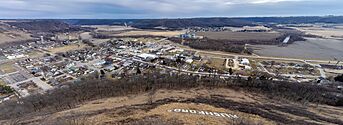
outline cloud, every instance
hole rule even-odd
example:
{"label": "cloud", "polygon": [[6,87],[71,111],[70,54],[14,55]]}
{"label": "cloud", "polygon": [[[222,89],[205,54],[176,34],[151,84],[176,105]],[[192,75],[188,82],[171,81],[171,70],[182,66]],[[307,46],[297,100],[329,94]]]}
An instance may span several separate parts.
{"label": "cloud", "polygon": [[272,3],[287,2],[294,2],[294,1],[298,2],[303,1],[307,1],[305,0],[253,0],[255,1],[251,1],[250,3],[255,4],[265,4]]}
{"label": "cloud", "polygon": [[328,0],[324,1],[320,0],[0,0],[0,17],[5,18],[166,18],[187,17],[210,16],[264,16],[281,15],[279,16],[288,15],[320,15],[339,14],[343,13],[343,9],[339,5],[343,4],[342,0]]}

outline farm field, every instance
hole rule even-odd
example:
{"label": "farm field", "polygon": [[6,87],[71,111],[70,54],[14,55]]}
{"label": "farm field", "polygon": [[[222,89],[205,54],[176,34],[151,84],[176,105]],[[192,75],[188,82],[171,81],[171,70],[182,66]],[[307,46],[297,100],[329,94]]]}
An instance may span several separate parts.
{"label": "farm field", "polygon": [[92,38],[92,35],[91,37],[90,32],[82,32],[84,33],[80,33],[80,36],[82,40],[88,40]]}
{"label": "farm field", "polygon": [[142,37],[138,38],[120,38],[124,40],[135,41],[145,43],[154,43],[159,40],[161,39],[155,38],[149,38]]}
{"label": "farm field", "polygon": [[99,45],[108,41],[112,39],[99,39],[93,38],[89,40],[92,42],[90,43],[93,43],[95,45]]}
{"label": "farm field", "polygon": [[290,58],[311,59],[328,60],[332,60],[335,58],[339,59],[343,59],[343,41],[341,40],[328,39],[312,38],[307,38],[307,41],[298,41],[285,47],[281,47],[269,45],[252,45],[255,49],[254,53],[263,56],[279,57]]}
{"label": "farm field", "polygon": [[54,48],[47,50],[53,53],[65,52],[68,51],[81,49],[87,46],[84,44],[73,44],[69,45],[61,47]]}
{"label": "farm field", "polygon": [[185,31],[152,31],[146,30],[148,31],[131,31],[118,34],[113,35],[116,36],[150,36],[148,35],[155,36],[159,36],[170,37],[177,36],[181,34],[185,33]]}
{"label": "farm field", "polygon": [[57,35],[59,40],[67,40],[78,39],[79,38],[79,34],[81,33],[78,32],[75,32],[71,33],[66,33],[68,34],[64,33],[59,33],[55,35]]}
{"label": "farm field", "polygon": [[151,30],[147,30],[137,29],[133,27],[118,26],[102,25],[92,25],[88,26],[88,25],[86,26],[81,26],[83,27],[87,27],[94,28],[97,33],[100,33],[104,35],[113,36],[158,36],[171,37],[179,35],[185,33],[185,31],[165,31]]}
{"label": "farm field", "polygon": [[249,32],[197,32],[196,35],[203,36],[212,39],[232,40],[270,40],[275,39],[281,35],[280,33],[276,32],[253,32],[255,33]]}
{"label": "farm field", "polygon": [[306,33],[309,34],[320,36],[324,38],[330,38],[339,39],[343,39],[343,26],[334,26],[330,28],[322,27],[318,26],[314,26],[312,27],[293,27],[293,28]]}
{"label": "farm field", "polygon": [[85,26],[81,26],[84,27],[96,28],[95,32],[96,31],[116,31],[131,30],[135,29],[137,28],[130,27],[120,26],[116,26],[102,25],[90,25]]}

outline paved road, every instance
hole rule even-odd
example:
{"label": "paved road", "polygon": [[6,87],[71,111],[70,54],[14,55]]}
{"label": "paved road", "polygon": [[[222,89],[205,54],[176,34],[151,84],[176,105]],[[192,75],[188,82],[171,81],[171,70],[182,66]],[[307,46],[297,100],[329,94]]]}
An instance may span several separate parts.
{"label": "paved road", "polygon": [[322,78],[326,78],[327,77],[325,72],[323,68],[318,68],[320,72]]}
{"label": "paved road", "polygon": [[321,76],[319,77],[326,78],[326,74],[323,68],[322,67],[322,66],[310,63],[307,61],[305,61],[303,62],[314,67],[317,67],[320,72],[320,73]]}
{"label": "paved road", "polygon": [[263,65],[263,64],[259,62],[258,65],[261,67],[263,71],[271,75],[276,76],[276,74],[274,73],[269,72],[265,67],[265,65]]}
{"label": "paved road", "polygon": [[0,75],[0,78],[6,77],[14,74],[19,73],[19,71],[14,72]]}
{"label": "paved road", "polygon": [[237,56],[245,58],[263,59],[269,60],[273,60],[290,61],[297,61],[301,62],[305,61],[310,62],[323,63],[327,63],[330,61],[328,60],[306,60],[302,59],[288,58],[271,57],[256,56],[248,55],[232,54],[220,52],[213,52],[209,51],[197,50],[191,49],[189,50],[198,51],[202,53],[209,54],[217,55],[228,56]]}

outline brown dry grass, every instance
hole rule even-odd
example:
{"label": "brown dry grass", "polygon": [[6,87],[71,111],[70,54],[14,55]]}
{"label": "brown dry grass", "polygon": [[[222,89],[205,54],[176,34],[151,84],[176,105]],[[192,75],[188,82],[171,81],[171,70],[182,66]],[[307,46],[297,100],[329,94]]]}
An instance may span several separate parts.
{"label": "brown dry grass", "polygon": [[12,73],[17,71],[14,67],[12,62],[7,62],[9,63],[0,64],[0,68],[1,72],[8,74],[6,73]]}
{"label": "brown dry grass", "polygon": [[343,119],[343,111],[341,107],[335,107],[323,105],[310,105],[309,108],[310,106],[309,110],[317,114],[320,114],[322,116],[330,118],[328,117],[334,117],[338,119]]}
{"label": "brown dry grass", "polygon": [[[160,90],[156,92],[154,96],[154,100],[159,100],[167,98],[192,98],[200,96],[205,97],[209,97],[212,95],[218,95],[223,94],[229,99],[239,102],[254,102],[260,97],[252,97],[254,96],[240,91],[236,91],[228,89],[219,89],[209,90],[199,89],[201,90],[195,89],[191,89],[193,90]],[[148,99],[148,95],[147,94],[143,94],[141,95],[137,95],[124,97],[120,97],[108,98],[94,101],[90,102],[86,105],[83,105],[78,108],[69,111],[63,112],[61,113],[74,112],[83,112],[101,110],[109,108],[119,107],[127,105],[134,105],[144,103],[146,103]]]}
{"label": "brown dry grass", "polygon": [[266,32],[268,33],[260,32],[249,33],[245,32],[199,32],[195,34],[201,36],[203,36],[212,39],[217,39],[234,40],[268,40],[275,39],[280,36],[280,33],[274,32]]}
{"label": "brown dry grass", "polygon": [[62,33],[55,34],[57,35],[59,40],[65,40],[74,39],[78,39],[80,34],[79,32],[74,32],[66,34]]}
{"label": "brown dry grass", "polygon": [[6,84],[1,78],[0,81],[0,85],[6,85]]}
{"label": "brown dry grass", "polygon": [[128,30],[132,30],[136,28],[131,27],[117,26],[97,26],[96,29],[97,27],[97,31],[117,31]]}
{"label": "brown dry grass", "polygon": [[34,58],[41,57],[45,54],[39,51],[32,51],[26,54],[31,58]]}
{"label": "brown dry grass", "polygon": [[225,64],[225,59],[213,58],[212,57],[208,63],[210,64],[207,64],[211,67],[218,69],[225,70],[226,69]]}
{"label": "brown dry grass", "polygon": [[47,50],[53,53],[65,52],[73,50],[78,50],[83,48],[87,46],[84,44],[73,44],[65,46],[61,47],[54,48]]}
{"label": "brown dry grass", "polygon": [[144,37],[136,39],[140,42],[144,43],[148,43],[148,42],[152,43],[156,42],[157,39],[151,38],[145,38]]}
{"label": "brown dry grass", "polygon": [[4,23],[3,22],[5,21],[0,21],[0,29],[4,29],[4,31],[2,32],[0,32],[0,44],[9,42],[20,41],[32,39],[31,34],[28,33],[11,27],[8,25]]}
{"label": "brown dry grass", "polygon": [[320,36],[326,38],[342,38],[343,36],[343,29],[337,28],[331,28],[315,27],[299,27],[301,28],[296,27],[295,29],[302,31],[309,34]]}
{"label": "brown dry grass", "polygon": [[96,31],[109,31],[107,32],[116,31],[131,30],[136,29],[132,27],[118,26],[103,25],[88,25],[86,26],[81,26],[83,27],[87,27],[96,28]]}
{"label": "brown dry grass", "polygon": [[206,124],[220,125],[221,124],[233,124],[234,120],[226,118],[214,117],[209,116],[205,116],[190,114],[177,113],[171,112],[167,112],[168,110],[177,109],[188,109],[205,111],[218,112],[223,112],[236,115],[239,117],[243,117],[250,120],[255,122],[255,124],[259,123],[270,124],[274,124],[267,120],[258,116],[249,114],[243,113],[236,111],[227,110],[222,108],[217,108],[209,105],[203,104],[198,104],[192,103],[188,104],[180,103],[170,103],[172,104],[168,104],[160,106],[148,112],[147,115],[153,116],[154,115],[158,115],[163,117],[166,119],[178,119],[182,121],[183,123],[191,125]]}
{"label": "brown dry grass", "polygon": [[[143,109],[138,109],[126,111],[126,108],[122,109],[119,107],[137,105],[146,103],[148,99],[148,94],[139,95],[126,97],[121,97],[104,99],[90,102],[78,108],[59,113],[55,116],[62,117],[71,114],[75,114],[89,112],[95,112],[103,110],[117,109],[113,112],[109,113],[103,113],[87,118],[88,121],[91,121],[96,124],[115,123],[129,120],[133,120],[144,119],[147,117],[153,117],[157,116],[161,118],[165,121],[170,121],[174,119],[183,123],[193,125],[200,124],[217,124],[217,125],[229,123],[233,123],[234,120],[225,118],[205,116],[188,114],[180,114],[167,111],[169,110],[179,108],[200,110],[216,112],[222,112],[234,114],[240,117],[244,117],[244,121],[245,120],[253,121],[257,123],[273,124],[267,120],[255,115],[252,115],[235,111],[227,110],[222,108],[218,108],[208,105],[204,104],[186,103],[174,103],[162,105],[147,111]],[[160,90],[155,93],[153,97],[155,101],[167,98],[181,98],[179,99],[188,98],[193,98],[198,96],[207,97],[214,95],[224,94],[226,98],[234,100],[238,102],[255,102],[258,97],[241,92],[227,89],[221,89],[207,90],[201,89],[199,90],[195,89],[190,90],[181,90],[177,91],[169,90]]]}
{"label": "brown dry grass", "polygon": [[[142,109],[136,109],[130,112],[126,111],[125,112],[126,108],[120,109],[120,108],[129,106],[145,104],[149,101],[149,93],[137,95],[131,95],[123,97],[119,97],[107,98],[88,102],[74,109],[68,110],[42,117],[36,117],[23,122],[33,122],[31,123],[39,122],[40,124],[47,123],[58,120],[58,119],[73,116],[85,116],[84,121],[90,122],[95,125],[99,125],[110,122],[114,123],[130,119],[139,119],[145,117],[149,117],[157,114],[161,116],[168,111],[163,111],[168,105],[157,108],[148,112]],[[213,95],[225,95],[225,99],[230,99],[239,102],[255,102],[264,97],[248,94],[241,91],[237,91],[228,89],[215,89],[211,90],[203,89],[192,89],[190,90],[160,90],[155,93],[153,97],[153,101],[167,99],[165,98],[176,99],[183,99],[201,97],[206,97],[210,98],[212,94]],[[209,121],[216,122],[214,121],[219,120],[215,117],[208,117]],[[121,115],[116,113],[122,111],[133,115]],[[189,116],[190,119],[187,120],[191,121],[193,117],[194,118],[202,119],[201,116]],[[207,110],[211,111],[220,111],[223,109],[209,109]],[[205,109],[202,107],[206,107],[206,105],[200,105],[199,109]],[[175,103],[174,107],[178,105]],[[186,103],[185,106],[189,106]],[[189,105],[195,107],[195,105]],[[92,115],[86,115],[88,114],[94,114]],[[228,110],[229,113],[232,112]],[[164,117],[161,118],[165,119]],[[170,107],[174,105],[169,106]],[[182,117],[179,118],[182,119]]]}
{"label": "brown dry grass", "polygon": [[150,35],[155,36],[161,36],[170,37],[177,36],[186,32],[182,31],[150,31],[146,30],[148,31],[131,31],[118,34],[114,35],[117,36],[146,36]]}
{"label": "brown dry grass", "polygon": [[0,33],[0,43],[4,43],[8,42],[19,41],[32,39],[29,35],[23,32],[19,32],[19,31],[16,33],[8,32],[4,33]]}
{"label": "brown dry grass", "polygon": [[[34,123],[45,124],[52,123],[61,119],[67,120],[67,122],[63,121],[63,123],[73,124],[78,123],[82,123],[82,125],[123,124],[142,123],[146,124],[159,123],[180,123],[193,125],[204,124],[214,124],[218,125],[225,124],[239,124],[242,122],[250,124],[278,124],[273,121],[261,116],[248,113],[247,111],[241,112],[235,108],[221,108],[221,106],[213,105],[209,105],[212,103],[195,103],[191,102],[187,103],[181,100],[186,100],[200,98],[205,98],[209,99],[218,97],[222,100],[229,100],[235,102],[243,106],[252,106],[251,109],[257,108],[268,113],[276,113],[285,117],[291,118],[295,120],[304,121],[315,123],[323,124],[328,122],[322,121],[314,120],[309,117],[286,111],[271,107],[259,108],[259,105],[269,105],[278,107],[291,106],[301,107],[301,105],[294,103],[286,103],[281,100],[274,100],[255,93],[249,93],[242,91],[237,91],[230,89],[206,89],[196,88],[188,90],[159,90],[154,93],[152,97],[154,102],[158,102],[167,99],[175,99],[181,102],[159,103],[148,105],[149,93],[137,95],[130,95],[122,97],[107,98],[88,102],[76,108],[44,116],[36,117],[23,122],[26,123],[36,124]],[[342,109],[330,106],[316,105],[311,104],[304,109],[322,117],[342,119]],[[167,111],[174,109],[187,109],[216,112],[223,112],[236,115],[240,118],[235,120],[226,118],[206,116],[192,114],[169,112]],[[229,103],[226,105],[237,105],[234,103]],[[253,104],[251,105],[244,105],[246,104]]]}

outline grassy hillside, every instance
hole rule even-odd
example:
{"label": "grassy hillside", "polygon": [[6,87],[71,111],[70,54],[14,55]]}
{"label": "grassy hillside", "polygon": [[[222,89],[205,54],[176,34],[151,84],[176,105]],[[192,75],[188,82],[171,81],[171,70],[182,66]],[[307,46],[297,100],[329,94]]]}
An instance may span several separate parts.
{"label": "grassy hillside", "polygon": [[24,31],[7,24],[6,22],[0,21],[0,44],[5,43],[13,42],[17,41],[21,41],[33,39],[34,38],[32,38],[30,33]]}
{"label": "grassy hillside", "polygon": [[[298,84],[283,82],[276,82],[265,80],[257,80],[249,79],[248,81],[240,79],[199,78],[190,76],[182,75],[173,76],[156,74],[141,76],[135,76],[130,78],[119,80],[112,80],[87,78],[77,83],[71,84],[67,87],[51,91],[44,95],[36,95],[18,100],[19,104],[15,101],[1,104],[0,108],[3,109],[0,113],[0,124],[72,124],[148,124],[274,124],[278,123],[283,124],[343,124],[341,115],[343,111],[339,106],[342,106],[342,91],[337,90],[328,86],[325,87],[307,84]],[[191,114],[180,114],[168,111],[176,108],[182,108],[194,110],[203,110],[215,112],[224,112],[239,115],[239,119],[227,119],[203,116],[195,116]]]}

